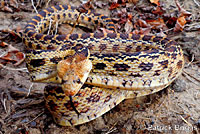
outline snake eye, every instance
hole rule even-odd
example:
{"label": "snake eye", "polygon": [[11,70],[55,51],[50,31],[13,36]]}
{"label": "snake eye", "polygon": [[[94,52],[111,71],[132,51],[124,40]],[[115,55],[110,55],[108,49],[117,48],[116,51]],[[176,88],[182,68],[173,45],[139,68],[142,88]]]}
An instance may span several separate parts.
{"label": "snake eye", "polygon": [[81,80],[78,78],[77,80],[73,80],[73,84],[74,83],[82,84]]}
{"label": "snake eye", "polygon": [[76,82],[79,84],[82,84],[81,80],[79,78]]}

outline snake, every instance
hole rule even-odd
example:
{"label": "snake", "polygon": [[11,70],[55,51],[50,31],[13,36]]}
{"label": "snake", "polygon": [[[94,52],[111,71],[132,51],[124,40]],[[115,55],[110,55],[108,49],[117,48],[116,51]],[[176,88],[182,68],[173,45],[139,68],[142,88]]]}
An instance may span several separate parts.
{"label": "snake", "polygon": [[[117,33],[114,22],[108,17],[90,10],[83,12],[79,10],[79,8],[68,5],[57,5],[45,9],[41,11],[29,21],[25,27],[23,34],[23,41],[26,47],[26,63],[31,82],[39,82],[48,83],[44,90],[44,95],[45,105],[52,115],[55,122],[62,126],[76,126],[94,120],[110,110],[124,100],[137,97],[148,95],[159,91],[170,85],[181,73],[184,65],[184,61],[183,52],[180,46],[174,41],[167,38],[154,35],[142,35],[121,33]],[[74,26],[85,27],[92,30],[102,27],[108,30],[108,32],[87,32],[80,34],[76,33],[70,34],[49,34],[50,26],[58,25],[64,23]]]}

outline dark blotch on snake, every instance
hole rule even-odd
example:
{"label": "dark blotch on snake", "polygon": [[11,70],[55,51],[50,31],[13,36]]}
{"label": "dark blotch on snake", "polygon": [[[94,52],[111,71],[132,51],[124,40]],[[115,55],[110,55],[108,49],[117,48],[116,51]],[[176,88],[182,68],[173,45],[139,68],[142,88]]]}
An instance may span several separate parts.
{"label": "dark blotch on snake", "polygon": [[30,65],[34,66],[32,67],[36,67],[43,66],[45,63],[45,59],[44,58],[42,59],[33,59],[30,61]]}
{"label": "dark blotch on snake", "polygon": [[60,35],[56,37],[56,40],[61,41],[63,41],[66,37],[66,35]]}
{"label": "dark blotch on snake", "polygon": [[115,33],[108,33],[107,36],[112,39],[115,39],[117,36],[117,34]]}
{"label": "dark blotch on snake", "polygon": [[125,50],[126,52],[130,52],[132,48],[132,47],[133,46],[130,45],[126,46]]}
{"label": "dark blotch on snake", "polygon": [[142,75],[138,73],[136,74],[131,73],[129,76],[133,76],[134,78],[137,77],[142,77]]}
{"label": "dark blotch on snake", "polygon": [[132,34],[132,39],[134,40],[138,40],[140,37],[140,35],[134,34]]}
{"label": "dark blotch on snake", "polygon": [[50,7],[46,9],[47,11],[53,13],[54,11],[54,9]]}
{"label": "dark blotch on snake", "polygon": [[155,36],[157,37],[153,38],[153,41],[156,42],[160,42],[161,39],[163,39],[163,37],[159,37]]}
{"label": "dark blotch on snake", "polygon": [[90,37],[90,33],[83,33],[81,36],[82,39],[86,39]]}
{"label": "dark blotch on snake", "polygon": [[46,16],[46,12],[44,11],[40,11],[39,14],[44,17]]}
{"label": "dark blotch on snake", "polygon": [[62,60],[62,58],[56,57],[52,58],[51,57],[50,61],[56,64],[60,61]]}
{"label": "dark blotch on snake", "polygon": [[40,40],[43,36],[43,34],[36,34],[35,38],[37,39],[35,40]]}
{"label": "dark blotch on snake", "polygon": [[148,71],[152,69],[153,65],[153,63],[148,63],[150,62],[146,63],[143,62],[137,67],[142,69],[140,70],[143,71]]}
{"label": "dark blotch on snake", "polygon": [[44,37],[44,41],[51,40],[52,40],[53,36],[54,35],[47,35]]}
{"label": "dark blotch on snake", "polygon": [[66,5],[62,5],[62,6],[66,11],[68,8],[68,6]]}
{"label": "dark blotch on snake", "polygon": [[37,20],[39,23],[41,20],[42,19],[38,16],[34,16],[33,19]]}
{"label": "dark blotch on snake", "polygon": [[162,44],[166,45],[165,44],[170,40],[167,38],[166,38],[162,40],[161,43]]}
{"label": "dark blotch on snake", "polygon": [[159,62],[159,65],[160,63],[163,68],[164,69],[168,67],[168,60],[166,60],[164,61]]}
{"label": "dark blotch on snake", "polygon": [[101,52],[107,48],[107,45],[105,44],[100,44],[99,47],[99,49]]}
{"label": "dark blotch on snake", "polygon": [[145,41],[149,41],[152,37],[153,36],[145,35],[144,36],[142,39]]}
{"label": "dark blotch on snake", "polygon": [[171,47],[167,47],[166,50],[166,51],[171,52],[172,52],[172,53],[177,51],[177,48],[174,46],[169,46]]}
{"label": "dark blotch on snake", "polygon": [[28,24],[33,23],[31,24],[37,25],[37,22],[33,20],[32,20],[28,22]]}
{"label": "dark blotch on snake", "polygon": [[32,37],[36,32],[28,32],[28,37]]}
{"label": "dark blotch on snake", "polygon": [[112,97],[113,96],[110,95],[106,96],[106,97],[104,101],[104,103],[108,102]]}
{"label": "dark blotch on snake", "polygon": [[62,10],[62,9],[59,5],[55,5],[57,6],[53,6],[58,10]]}
{"label": "dark blotch on snake", "polygon": [[94,33],[94,38],[100,39],[105,36],[104,35],[103,33],[102,33]]}
{"label": "dark blotch on snake", "polygon": [[129,71],[127,70],[131,67],[126,64],[116,64],[112,67],[116,69],[116,71]]}
{"label": "dark blotch on snake", "polygon": [[68,13],[68,17],[71,18],[72,14],[71,16],[71,13]]}
{"label": "dark blotch on snake", "polygon": [[94,102],[98,102],[100,100],[100,96],[97,94],[91,94],[90,96],[85,99],[89,102],[87,103]]}
{"label": "dark blotch on snake", "polygon": [[129,38],[128,37],[128,34],[120,34],[120,38],[125,39]]}
{"label": "dark blotch on snake", "polygon": [[183,64],[183,61],[181,60],[179,60],[177,64],[177,68],[179,69],[182,68]]}
{"label": "dark blotch on snake", "polygon": [[74,40],[78,39],[78,34],[71,34],[69,38],[72,40]]}
{"label": "dark blotch on snake", "polygon": [[50,106],[51,111],[56,111],[56,108],[57,106],[51,99],[48,103],[49,108]]}
{"label": "dark blotch on snake", "polygon": [[136,58],[126,58],[125,62],[126,61],[130,61],[133,62],[136,61],[140,61]]}
{"label": "dark blotch on snake", "polygon": [[94,68],[97,69],[104,70],[105,68],[106,66],[107,68],[106,64],[102,63],[98,63],[94,65]]}

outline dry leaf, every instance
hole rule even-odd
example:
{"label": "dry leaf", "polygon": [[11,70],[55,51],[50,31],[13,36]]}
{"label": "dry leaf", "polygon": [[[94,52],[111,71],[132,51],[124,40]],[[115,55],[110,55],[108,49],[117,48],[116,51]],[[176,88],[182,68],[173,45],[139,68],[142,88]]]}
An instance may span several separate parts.
{"label": "dry leaf", "polygon": [[161,18],[156,19],[158,20],[146,20],[147,23],[153,26],[158,26],[164,24],[164,20]]}
{"label": "dry leaf", "polygon": [[139,32],[136,28],[133,32],[130,33],[134,34],[139,34]]}
{"label": "dry leaf", "polygon": [[0,46],[3,47],[7,47],[9,45],[5,42],[0,42]]}
{"label": "dry leaf", "polygon": [[0,63],[4,65],[8,63],[11,63],[15,65],[16,66],[20,64],[24,61],[25,57],[25,54],[21,52],[17,49],[10,45],[8,47],[8,51],[4,56],[0,57],[1,60]]}
{"label": "dry leaf", "polygon": [[186,21],[185,16],[181,16],[183,17],[179,17],[177,20],[174,30],[174,32],[183,31],[184,26],[186,23]]}
{"label": "dry leaf", "polygon": [[129,19],[126,23],[124,28],[125,28],[126,33],[130,33],[132,31],[133,27],[133,25],[131,21]]}
{"label": "dry leaf", "polygon": [[13,10],[7,6],[3,6],[5,7],[1,8],[3,12],[4,11],[8,12],[13,13]]}
{"label": "dry leaf", "polygon": [[182,16],[187,16],[188,17],[192,15],[191,13],[187,11],[183,8],[181,7],[179,1],[177,0],[175,0],[176,6],[177,6],[179,11],[180,11],[180,16],[179,14],[180,18]]}
{"label": "dry leaf", "polygon": [[160,5],[159,0],[150,0],[150,2],[156,4],[158,7]]}
{"label": "dry leaf", "polygon": [[151,29],[152,28],[148,27],[146,28],[141,28],[139,32],[139,34],[146,35],[148,35],[150,33]]}
{"label": "dry leaf", "polygon": [[149,26],[152,26],[153,29],[160,29],[158,30],[163,29],[160,31],[168,29],[165,23],[164,24],[164,20],[161,18],[156,19],[158,20],[146,20],[147,23],[151,25]]}
{"label": "dry leaf", "polygon": [[112,10],[119,7],[119,4],[117,3],[112,3],[109,8],[109,10]]}
{"label": "dry leaf", "polygon": [[146,28],[149,26],[145,20],[139,19],[138,18],[137,25],[138,23],[139,27]]}
{"label": "dry leaf", "polygon": [[87,11],[91,8],[92,8],[92,6],[90,2],[91,0],[87,1],[86,3],[82,4],[78,7],[78,10],[83,13]]}
{"label": "dry leaf", "polygon": [[133,17],[132,14],[128,13],[128,19],[131,21]]}
{"label": "dry leaf", "polygon": [[137,0],[128,0],[129,3],[131,3],[135,4],[139,1]]}
{"label": "dry leaf", "polygon": [[152,13],[155,14],[162,15],[164,12],[159,5],[158,7],[157,5],[156,10],[153,10]]}
{"label": "dry leaf", "polygon": [[175,26],[177,19],[177,17],[172,17],[164,19],[167,20],[166,24],[169,28],[173,28]]}

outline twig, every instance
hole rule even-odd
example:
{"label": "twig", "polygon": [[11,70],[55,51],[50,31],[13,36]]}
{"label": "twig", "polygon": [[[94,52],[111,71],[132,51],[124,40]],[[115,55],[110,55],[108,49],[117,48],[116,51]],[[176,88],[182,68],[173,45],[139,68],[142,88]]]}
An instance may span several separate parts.
{"label": "twig", "polygon": [[[200,92],[196,92],[194,96],[196,96],[193,98],[198,99],[200,96]],[[199,90],[200,90],[200,88],[196,89]]]}
{"label": "twig", "polygon": [[[200,24],[197,22],[198,23],[188,24],[185,25],[185,29],[188,28],[189,30],[193,28],[197,28],[196,29],[200,28]],[[197,20],[198,22],[198,19],[194,19],[191,21],[196,21]]]}
{"label": "twig", "polygon": [[189,126],[192,127],[192,124],[187,121],[180,115],[180,116],[185,123]]}
{"label": "twig", "polygon": [[41,2],[42,1],[38,0],[37,2],[36,9],[38,7]]}
{"label": "twig", "polygon": [[175,3],[178,8],[179,11],[181,11],[181,6],[178,0],[175,0]]}
{"label": "twig", "polygon": [[50,20],[49,27],[47,34],[49,35],[52,23],[52,19],[50,18],[49,22]]}
{"label": "twig", "polygon": [[1,64],[0,65],[1,67],[8,70],[17,71],[24,71],[25,69],[25,72],[28,72],[27,68],[13,68],[5,66]]}
{"label": "twig", "polygon": [[[187,72],[183,70],[183,73],[182,73],[187,79],[193,83],[198,86],[200,86],[199,83],[200,80],[199,80],[191,75],[187,73],[185,73]],[[192,80],[192,78],[193,78],[193,79]],[[196,80],[196,81],[195,82],[195,80]],[[197,81],[198,81],[198,82],[197,83]]]}
{"label": "twig", "polygon": [[169,28],[171,29],[168,29],[162,32],[166,32],[174,30],[174,28]]}
{"label": "twig", "polygon": [[55,35],[57,34],[58,24],[58,22],[56,22],[56,24]]}
{"label": "twig", "polygon": [[31,84],[28,90],[27,97],[30,95],[31,89],[33,87],[34,83],[31,83]]}
{"label": "twig", "polygon": [[6,105],[6,99],[2,99],[5,97],[3,97],[4,93],[2,91],[1,97],[1,101],[3,106],[6,113],[8,113]]}
{"label": "twig", "polygon": [[89,0],[83,4],[81,6],[80,5],[78,9],[80,13],[79,14],[74,25],[73,26],[72,31],[71,29],[70,34],[72,34],[75,28],[75,26],[79,23],[78,19],[79,21],[80,15],[84,12],[86,11],[81,11],[81,7],[82,8],[85,10],[87,8],[89,8],[88,4],[89,6],[91,1],[92,3],[92,0]]}
{"label": "twig", "polygon": [[185,67],[189,67],[189,65],[193,63],[195,57],[193,53],[192,55],[192,59],[191,60]]}
{"label": "twig", "polygon": [[47,4],[46,2],[46,7],[47,7],[49,3],[51,0],[48,0]]}
{"label": "twig", "polygon": [[104,134],[109,134],[116,130],[118,128],[115,127],[118,122],[117,122],[108,130],[109,131]]}
{"label": "twig", "polygon": [[3,100],[3,105],[6,112],[7,114],[8,112],[6,106],[6,99]]}
{"label": "twig", "polygon": [[34,3],[33,0],[31,0],[32,4],[33,7],[36,13],[38,14],[38,12],[35,6],[34,7]]}
{"label": "twig", "polygon": [[199,82],[200,82],[200,79],[197,78],[183,70],[184,73],[188,75],[192,78]]}
{"label": "twig", "polygon": [[79,18],[81,14],[80,12],[75,23],[73,26],[72,31],[71,29],[70,34],[72,34],[74,30],[76,25],[78,24],[78,22]]}
{"label": "twig", "polygon": [[44,111],[39,114],[34,118],[25,124],[26,125],[33,121],[43,114],[44,114]]}
{"label": "twig", "polygon": [[200,4],[195,0],[193,0],[195,4],[199,7],[200,7]]}
{"label": "twig", "polygon": [[3,57],[6,53],[7,52],[2,52],[2,55],[1,53],[0,57]]}
{"label": "twig", "polygon": [[180,115],[184,115],[184,113],[181,113],[176,111],[172,109],[168,109],[171,111],[175,113]]}

